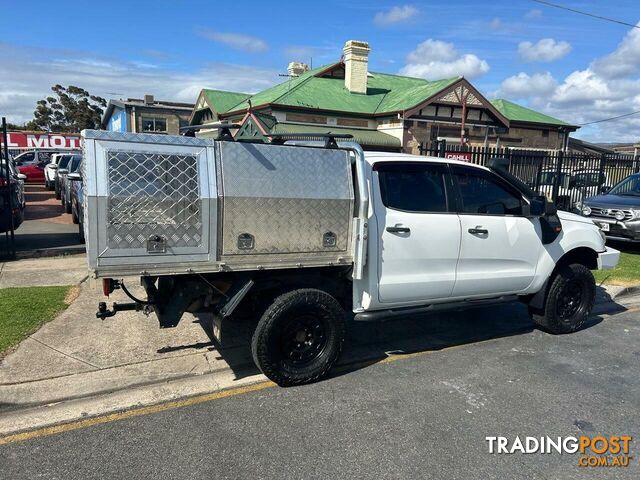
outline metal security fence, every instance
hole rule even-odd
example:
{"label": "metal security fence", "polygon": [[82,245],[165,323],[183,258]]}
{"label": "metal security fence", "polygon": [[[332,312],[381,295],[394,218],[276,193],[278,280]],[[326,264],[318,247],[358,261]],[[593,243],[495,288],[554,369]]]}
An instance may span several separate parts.
{"label": "metal security fence", "polygon": [[509,160],[509,171],[537,191],[552,199],[561,210],[572,210],[582,199],[599,194],[604,188],[609,188],[631,174],[640,172],[640,157],[628,154],[607,154],[567,153],[555,150],[525,150],[509,148],[473,147],[447,144],[443,142],[434,142],[430,144],[421,144],[420,149],[421,154],[462,160],[473,164],[486,165],[489,160],[495,158],[505,158]]}

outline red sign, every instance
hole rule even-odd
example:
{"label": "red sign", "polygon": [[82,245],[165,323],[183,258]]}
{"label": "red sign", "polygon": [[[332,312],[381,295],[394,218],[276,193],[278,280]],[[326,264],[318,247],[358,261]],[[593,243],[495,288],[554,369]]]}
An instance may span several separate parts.
{"label": "red sign", "polygon": [[[55,134],[36,134],[21,132],[8,132],[8,149],[50,148],[71,149],[80,149],[80,137],[75,135]],[[0,134],[0,144],[3,144],[3,136]]]}
{"label": "red sign", "polygon": [[472,160],[472,153],[470,152],[452,152],[449,151],[445,152],[445,158],[469,162]]}

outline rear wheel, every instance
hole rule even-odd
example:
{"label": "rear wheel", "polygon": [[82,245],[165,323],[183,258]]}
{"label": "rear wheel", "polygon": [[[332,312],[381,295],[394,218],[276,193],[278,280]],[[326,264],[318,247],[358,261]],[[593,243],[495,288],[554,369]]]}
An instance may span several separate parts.
{"label": "rear wheel", "polygon": [[327,293],[316,289],[301,289],[286,293],[276,298],[261,317],[252,338],[252,353],[255,363],[266,376],[280,386],[289,386],[311,382],[320,378],[327,373],[339,357],[345,334],[345,313],[336,299]]}
{"label": "rear wheel", "polygon": [[544,307],[540,310],[529,309],[531,317],[535,323],[543,329],[555,334],[570,333],[583,327],[593,307],[595,299],[595,280],[590,270],[582,264],[573,264],[560,268],[551,282]]}

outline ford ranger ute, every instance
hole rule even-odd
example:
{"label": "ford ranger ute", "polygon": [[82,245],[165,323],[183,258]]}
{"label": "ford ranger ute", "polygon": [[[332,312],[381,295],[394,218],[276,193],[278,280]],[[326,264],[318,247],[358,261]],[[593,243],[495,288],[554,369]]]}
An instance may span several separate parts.
{"label": "ford ranger ute", "polygon": [[[272,137],[271,144],[235,142],[223,124],[219,139],[84,130],[83,134],[83,215],[89,267],[94,277],[101,279],[105,296],[120,287],[132,302],[99,305],[97,316],[104,319],[126,309],[155,314],[162,329],[176,326],[185,312],[213,312],[215,338],[224,346],[225,334],[241,316],[259,317],[251,342],[252,359],[264,374],[279,385],[288,386],[317,380],[328,372],[341,353],[347,320],[368,321],[461,306],[518,299],[527,304],[534,323],[551,333],[569,333],[582,328],[594,304],[595,284],[591,270],[615,267],[620,252],[605,246],[605,237],[591,219],[561,211],[509,173],[499,160],[489,168],[454,160],[402,154],[366,152],[342,135]],[[135,297],[121,279],[130,276],[139,277],[147,298]]]}

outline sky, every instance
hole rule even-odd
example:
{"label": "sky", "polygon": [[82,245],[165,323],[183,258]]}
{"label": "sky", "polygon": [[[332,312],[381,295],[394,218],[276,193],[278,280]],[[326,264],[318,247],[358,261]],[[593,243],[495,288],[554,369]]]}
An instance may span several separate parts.
{"label": "sky", "polygon": [[[15,124],[31,120],[36,101],[48,95],[53,84],[76,85],[105,98],[138,98],[148,93],[162,100],[194,102],[202,87],[254,93],[282,81],[289,61],[302,61],[317,66],[339,60],[345,40],[368,40],[371,50],[368,70],[434,79],[465,75],[487,98],[505,98],[578,125],[640,110],[640,29],[572,13],[530,0],[366,1],[253,1],[139,0],[99,2],[79,1],[0,0],[0,114]],[[640,114],[582,127],[574,136],[592,142],[636,142],[640,140]],[[638,0],[553,0],[561,5],[640,26],[640,4]]]}

